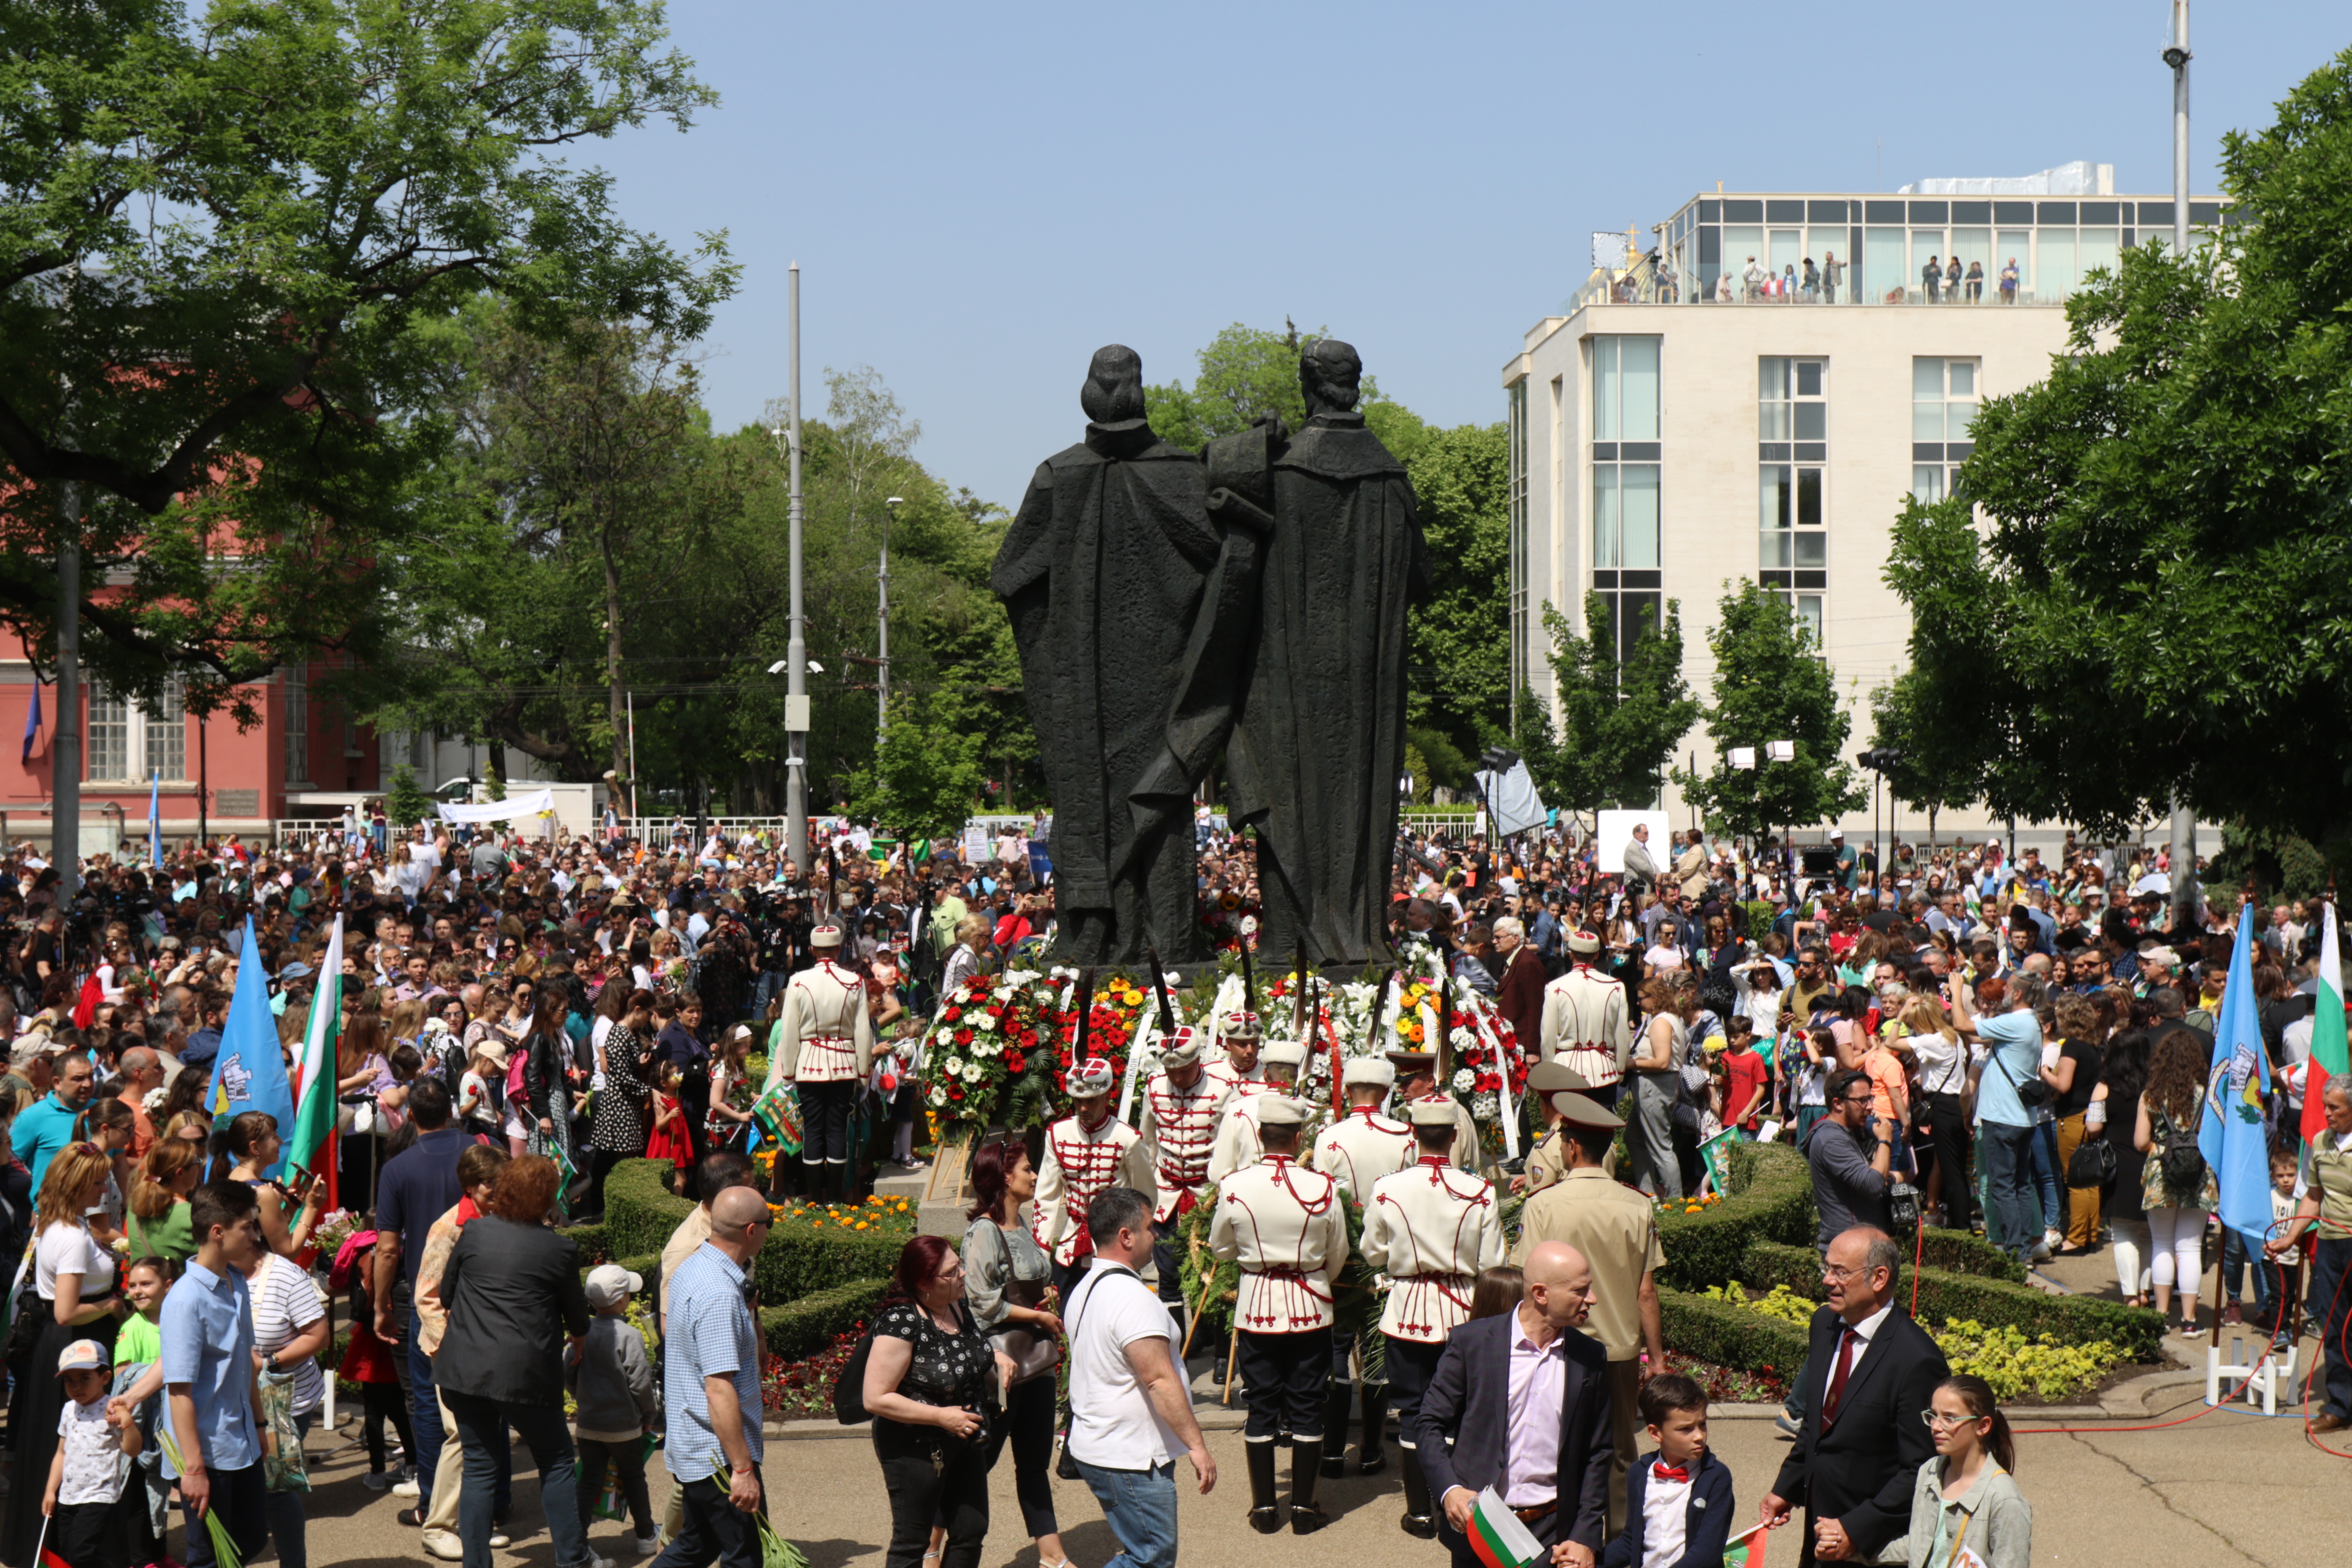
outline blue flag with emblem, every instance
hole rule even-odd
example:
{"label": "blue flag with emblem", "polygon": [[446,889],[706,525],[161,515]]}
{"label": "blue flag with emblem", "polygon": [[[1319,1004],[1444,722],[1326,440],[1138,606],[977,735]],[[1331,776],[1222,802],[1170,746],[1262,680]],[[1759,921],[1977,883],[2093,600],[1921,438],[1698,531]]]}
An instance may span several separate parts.
{"label": "blue flag with emblem", "polygon": [[[268,1111],[275,1119],[281,1137],[293,1131],[294,1106],[276,1017],[271,1010],[266,970],[248,916],[238,952],[237,976],[215,1067],[214,1081],[207,1106],[215,1114],[237,1115],[251,1110]],[[263,1175],[277,1176],[283,1163],[283,1153]]]}
{"label": "blue flag with emblem", "polygon": [[2199,1134],[2199,1150],[2216,1176],[2219,1195],[2216,1216],[2223,1226],[2256,1242],[2266,1237],[2273,1220],[2268,1152],[2263,1108],[2271,1083],[2251,977],[2251,953],[2254,939],[2249,922],[2250,904],[2241,909],[2215,1037]]}

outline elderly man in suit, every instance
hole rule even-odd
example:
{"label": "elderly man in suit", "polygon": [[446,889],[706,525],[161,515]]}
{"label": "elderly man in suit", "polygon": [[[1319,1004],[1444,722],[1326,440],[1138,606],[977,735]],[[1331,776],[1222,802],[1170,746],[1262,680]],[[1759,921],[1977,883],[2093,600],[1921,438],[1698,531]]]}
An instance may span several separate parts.
{"label": "elderly man in suit", "polygon": [[1506,915],[1496,920],[1492,925],[1495,949],[1505,963],[1496,996],[1497,1010],[1513,1025],[1517,1038],[1524,1047],[1539,1042],[1544,1014],[1547,977],[1542,959],[1528,939],[1521,921]]}
{"label": "elderly man in suit", "polygon": [[1465,1534],[1480,1489],[1490,1485],[1550,1552],[1554,1564],[1592,1568],[1602,1543],[1612,1448],[1607,1352],[1580,1331],[1592,1307],[1593,1278],[1588,1259],[1567,1244],[1547,1241],[1530,1250],[1524,1265],[1526,1297],[1512,1313],[1468,1321],[1454,1329],[1412,1422],[1412,1442],[1441,1513],[1440,1534],[1458,1568],[1473,1568],[1479,1561]]}
{"label": "elderly man in suit", "polygon": [[1811,1321],[1809,1354],[1797,1386],[1803,1408],[1800,1432],[1770,1493],[1761,1500],[1759,1519],[1778,1528],[1800,1505],[1805,1509],[1807,1525],[1799,1563],[1870,1561],[1909,1531],[1911,1500],[1920,1466],[1935,1453],[1932,1436],[1920,1415],[1950,1369],[1930,1337],[1895,1303],[1901,1250],[1883,1230],[1855,1226],[1831,1242],[1822,1269],[1827,1302]]}

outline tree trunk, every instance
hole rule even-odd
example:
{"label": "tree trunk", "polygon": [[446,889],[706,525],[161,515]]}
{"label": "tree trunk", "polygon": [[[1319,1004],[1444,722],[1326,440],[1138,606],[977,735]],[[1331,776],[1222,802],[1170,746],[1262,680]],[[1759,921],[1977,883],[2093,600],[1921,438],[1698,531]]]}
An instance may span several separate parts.
{"label": "tree trunk", "polygon": [[604,585],[607,670],[608,721],[612,737],[612,775],[616,784],[628,779],[626,720],[621,674],[623,624],[619,579],[611,538],[607,530],[601,552]]}

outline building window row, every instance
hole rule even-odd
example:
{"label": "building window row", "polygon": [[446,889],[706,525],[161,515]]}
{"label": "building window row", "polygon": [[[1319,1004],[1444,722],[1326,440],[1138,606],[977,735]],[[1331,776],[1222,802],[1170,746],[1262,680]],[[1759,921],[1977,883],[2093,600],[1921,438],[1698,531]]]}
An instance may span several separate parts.
{"label": "building window row", "polygon": [[152,704],[136,702],[96,684],[89,689],[86,737],[86,777],[91,781],[150,781],[156,777],[175,782],[186,779],[186,725],[183,687],[176,679],[168,681]]}
{"label": "building window row", "polygon": [[1973,450],[1971,429],[1981,405],[1979,363],[1976,359],[1918,357],[1913,361],[1913,457],[1911,494],[1924,502],[1939,501],[1950,493],[1952,473]]}

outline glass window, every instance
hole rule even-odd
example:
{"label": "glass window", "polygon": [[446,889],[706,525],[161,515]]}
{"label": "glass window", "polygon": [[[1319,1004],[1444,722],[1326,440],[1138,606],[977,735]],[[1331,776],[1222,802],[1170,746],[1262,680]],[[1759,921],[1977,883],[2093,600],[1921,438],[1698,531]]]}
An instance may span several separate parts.
{"label": "glass window", "polygon": [[167,681],[154,709],[143,715],[144,764],[139,776],[177,780],[187,777],[185,759],[186,745],[184,690],[177,679]]}
{"label": "glass window", "polygon": [[2078,239],[2077,279],[2088,276],[2095,268],[2105,268],[2112,274],[2119,269],[2119,235],[2117,230],[2110,228],[2087,228],[2080,231]]}
{"label": "glass window", "polygon": [[1949,395],[1956,397],[1972,397],[1976,395],[1976,363],[1969,360],[1950,360],[1943,362],[1947,368],[1948,380],[1947,390]]}
{"label": "glass window", "polygon": [[1910,494],[1922,502],[1932,503],[1943,500],[1946,493],[1944,465],[1938,464],[1915,464]]}
{"label": "glass window", "polygon": [[1972,268],[1977,271],[1974,289],[1963,294],[1968,302],[1978,302],[1992,292],[1997,285],[1998,268],[1990,258],[1991,232],[1985,228],[1955,228],[1951,237],[1953,252],[1962,263],[1965,290],[1969,281],[1967,275]]}
{"label": "glass window", "polygon": [[1820,532],[1798,532],[1791,537],[1794,546],[1794,564],[1801,568],[1818,568],[1826,566],[1826,535]]}
{"label": "glass window", "polygon": [[1802,235],[1801,230],[1776,228],[1770,231],[1768,258],[1770,270],[1776,277],[1784,276],[1793,268],[1801,279]]}
{"label": "glass window", "polygon": [[2000,272],[2013,261],[2019,272],[2018,288],[2021,295],[2032,289],[2032,235],[2030,231],[2005,230],[1999,233],[1996,249],[1997,265],[1988,268],[1994,276],[1997,288]]}
{"label": "glass window", "polygon": [[1750,258],[1761,259],[1764,254],[1764,230],[1759,226],[1726,226],[1722,232],[1723,268],[1733,276],[1736,285],[1741,278]]}
{"label": "glass window", "polygon": [[89,690],[87,736],[87,778],[120,781],[131,777],[130,734],[130,708],[126,700],[93,684]]}
{"label": "glass window", "polygon": [[1817,644],[1822,636],[1823,615],[1823,596],[1817,594],[1806,594],[1796,596],[1796,616]]}
{"label": "glass window", "polygon": [[[1914,358],[1914,443],[1961,443],[1970,440],[1970,427],[1981,406],[1979,397],[1980,366],[1974,359]],[[1938,500],[1950,492],[1949,463],[1930,463],[1915,459],[1911,494],[1925,501]]]}
{"label": "glass window", "polygon": [[1659,338],[1601,336],[1592,339],[1594,440],[1656,440],[1659,435]]}
{"label": "glass window", "polygon": [[[1911,233],[1911,254],[1906,280],[1921,300],[1927,297],[1923,268],[1933,259],[1940,269],[1945,258],[1944,232],[1938,229],[1913,229]],[[1937,287],[1940,299],[1941,283]]]}
{"label": "glass window", "polygon": [[1822,402],[1801,402],[1793,405],[1793,439],[1801,441],[1821,441],[1826,439],[1826,405]]}
{"label": "glass window", "polygon": [[1620,507],[1619,467],[1613,464],[1596,464],[1594,468],[1593,510],[1593,565],[1598,569],[1614,570],[1622,566],[1622,514]]}
{"label": "glass window", "polygon": [[1660,566],[1660,467],[1653,464],[1632,464],[1622,467],[1621,494],[1623,543],[1622,565],[1629,570],[1657,570]]}
{"label": "glass window", "polygon": [[1856,297],[1877,302],[1900,301],[1908,274],[1906,258],[1906,232],[1900,228],[1873,228],[1865,231],[1863,278]]}
{"label": "glass window", "polygon": [[2042,229],[2038,236],[2039,251],[2035,289],[2037,300],[2045,303],[2060,301],[2072,292],[2077,280],[2075,233],[2070,229]]}
{"label": "glass window", "polygon": [[1822,469],[1816,467],[1804,467],[1797,469],[1796,521],[1800,527],[1820,527],[1823,521],[1822,496]]}
{"label": "glass window", "polygon": [[1759,528],[1766,531],[1785,530],[1790,526],[1792,519],[1792,470],[1789,466],[1767,464],[1759,468]]}

